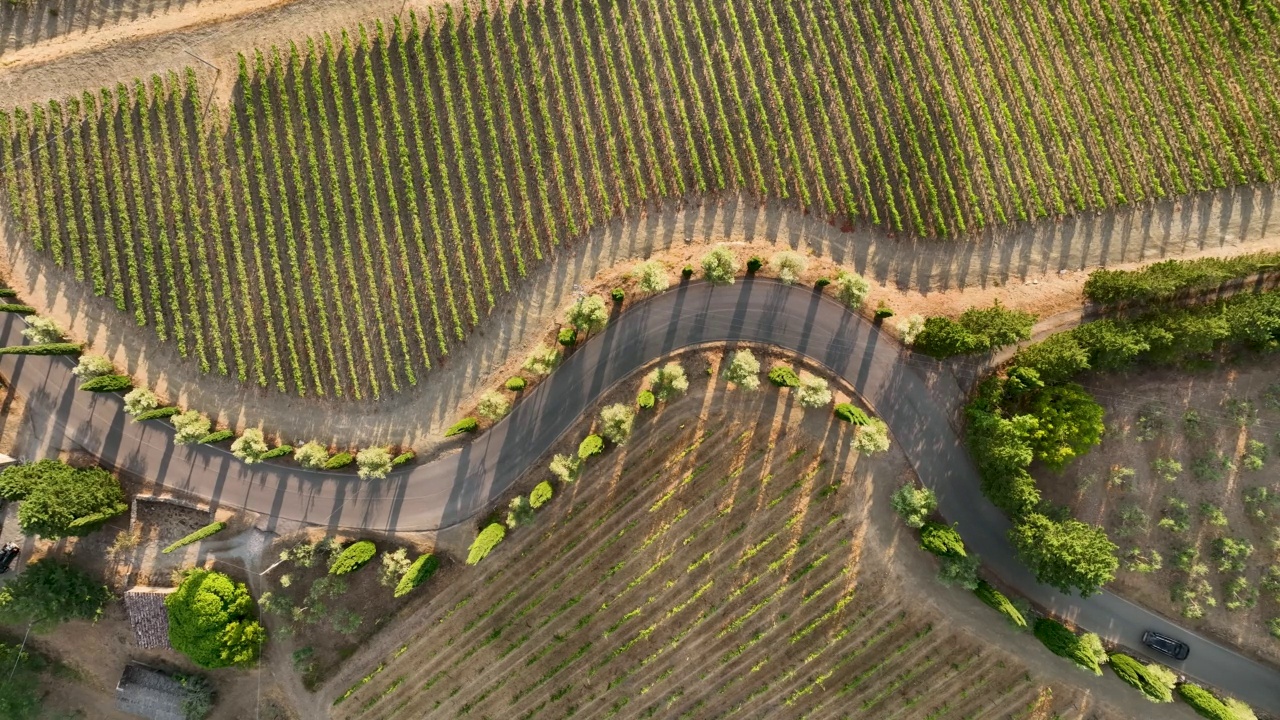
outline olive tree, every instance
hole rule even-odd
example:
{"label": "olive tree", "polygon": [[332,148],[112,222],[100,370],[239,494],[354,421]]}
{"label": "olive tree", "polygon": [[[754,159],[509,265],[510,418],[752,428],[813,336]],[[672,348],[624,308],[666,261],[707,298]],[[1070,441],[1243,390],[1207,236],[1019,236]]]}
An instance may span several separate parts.
{"label": "olive tree", "polygon": [[689,386],[689,382],[683,366],[677,361],[672,361],[663,366],[652,371],[646,376],[645,380],[651,391],[658,400],[663,401],[685,392]]}
{"label": "olive tree", "polygon": [[761,366],[758,360],[750,350],[745,349],[736,351],[724,373],[724,377],[727,381],[747,390],[755,390],[759,388],[760,382],[759,374]]}
{"label": "olive tree", "polygon": [[504,395],[496,391],[488,391],[481,397],[477,407],[477,413],[493,422],[505,416],[510,411],[510,403]]}
{"label": "olive tree", "polygon": [[564,483],[574,482],[580,473],[582,461],[575,455],[556,454],[553,458],[549,466],[550,472]]}
{"label": "olive tree", "polygon": [[823,407],[832,401],[832,394],[825,379],[806,373],[800,378],[800,384],[796,391],[796,400],[802,407],[811,408]]}
{"label": "olive tree", "polygon": [[82,355],[79,359],[77,366],[72,370],[73,374],[86,380],[98,377],[115,374],[114,364],[106,357],[101,355]]}
{"label": "olive tree", "polygon": [[853,449],[862,454],[872,455],[889,450],[890,440],[887,426],[880,418],[871,418],[868,424],[858,427],[853,443]]}
{"label": "olive tree", "polygon": [[174,439],[175,444],[191,444],[196,443],[211,432],[212,425],[209,419],[198,411],[191,410],[172,417],[172,421],[176,432]]}
{"label": "olive tree", "polygon": [[588,334],[603,329],[608,321],[608,310],[604,299],[596,295],[592,295],[578,298],[566,313],[566,323],[580,331]]}
{"label": "olive tree", "polygon": [[801,276],[807,268],[807,260],[804,256],[792,251],[781,251],[774,254],[770,260],[770,268],[784,284],[794,284],[799,281]]}
{"label": "olive tree", "polygon": [[35,316],[27,319],[27,327],[21,331],[22,335],[34,344],[45,344],[58,342],[64,340],[64,333],[51,318]]}
{"label": "olive tree", "polygon": [[379,479],[387,477],[393,466],[394,459],[386,447],[371,447],[360,450],[356,455],[357,469],[358,476],[363,479]]}
{"label": "olive tree", "polygon": [[669,287],[669,281],[666,270],[661,263],[655,260],[649,260],[640,264],[637,269],[638,281],[639,288],[642,292],[650,294],[661,292]]}
{"label": "olive tree", "polygon": [[549,374],[559,363],[561,356],[558,350],[539,344],[526,359],[522,366],[523,370],[537,376],[543,376]]}
{"label": "olive tree", "polygon": [[127,414],[136,417],[145,412],[158,408],[160,405],[160,399],[155,393],[145,388],[135,388],[124,396],[124,407]]}
{"label": "olive tree", "polygon": [[927,488],[918,487],[909,482],[900,487],[894,494],[891,501],[893,509],[900,515],[907,526],[913,528],[923,528],[926,518],[935,511],[937,506],[937,499],[935,493]]}
{"label": "olive tree", "polygon": [[231,451],[236,457],[248,464],[257,463],[269,450],[263,431],[257,428],[249,428],[231,444]]}
{"label": "olive tree", "polygon": [[895,325],[903,344],[909,346],[914,344],[917,338],[924,329],[925,320],[921,314],[913,314],[901,320]]}
{"label": "olive tree", "polygon": [[723,285],[732,284],[739,269],[739,265],[733,253],[723,246],[717,246],[703,256],[700,264],[705,278],[713,284]]}
{"label": "olive tree", "polygon": [[329,460],[329,454],[326,447],[315,441],[311,441],[297,448],[294,453],[294,460],[299,463],[302,467],[316,469],[321,468]]}
{"label": "olive tree", "polygon": [[625,444],[631,433],[634,425],[635,411],[631,406],[619,403],[608,406],[602,409],[600,416],[601,424],[601,434],[611,442],[617,445]]}
{"label": "olive tree", "polygon": [[833,284],[836,298],[849,307],[856,309],[862,305],[870,291],[869,283],[861,276],[852,272],[841,270],[836,276]]}

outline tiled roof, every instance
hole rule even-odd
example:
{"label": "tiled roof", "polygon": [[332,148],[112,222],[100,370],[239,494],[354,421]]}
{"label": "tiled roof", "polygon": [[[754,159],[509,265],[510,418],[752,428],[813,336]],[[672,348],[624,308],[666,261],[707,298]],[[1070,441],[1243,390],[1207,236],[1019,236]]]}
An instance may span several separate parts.
{"label": "tiled roof", "polygon": [[187,720],[182,708],[182,702],[186,693],[177,679],[165,673],[137,663],[130,663],[126,667],[116,689],[117,707],[123,712],[152,720]]}
{"label": "tiled roof", "polygon": [[168,633],[169,629],[167,611],[163,601],[174,588],[133,587],[124,594],[124,601],[131,625],[135,633],[138,647],[148,649],[170,649]]}

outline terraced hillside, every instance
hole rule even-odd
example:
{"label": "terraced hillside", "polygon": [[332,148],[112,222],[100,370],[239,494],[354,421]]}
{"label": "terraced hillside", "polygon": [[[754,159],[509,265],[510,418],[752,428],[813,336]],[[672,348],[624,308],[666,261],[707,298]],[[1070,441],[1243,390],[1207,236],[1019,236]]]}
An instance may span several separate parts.
{"label": "terraced hillside", "polygon": [[231,107],[203,107],[195,75],[152,78],[0,115],[0,168],[8,207],[38,248],[204,369],[289,393],[375,399],[416,383],[549,252],[617,214],[659,199],[731,191],[784,198],[842,224],[854,219],[910,235],[963,236],[983,228],[1230,185],[1272,181],[1280,172],[1279,5],[1273,0],[1245,4],[1167,0],[1022,4],[1004,0],[884,3],[824,0],[715,2],[559,0],[526,4],[449,8],[433,17],[315,38],[243,57]]}

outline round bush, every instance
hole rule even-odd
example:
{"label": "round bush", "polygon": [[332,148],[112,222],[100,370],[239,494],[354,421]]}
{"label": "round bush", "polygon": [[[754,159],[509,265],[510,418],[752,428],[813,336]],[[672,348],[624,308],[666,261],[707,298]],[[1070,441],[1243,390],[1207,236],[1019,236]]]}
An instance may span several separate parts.
{"label": "round bush", "polygon": [[577,331],[573,328],[562,328],[559,332],[557,338],[557,342],[561,345],[568,347],[572,346],[576,344]]}
{"label": "round bush", "polygon": [[506,389],[517,392],[526,388],[527,384],[526,379],[516,376],[508,379],[505,384]]}
{"label": "round bush", "polygon": [[642,390],[637,397],[637,405],[642,409],[649,409],[653,408],[656,401],[654,394],[648,390]]}
{"label": "round bush", "polygon": [[614,288],[611,292],[611,299],[616,303],[621,303],[625,300],[625,295],[624,291],[620,288]]}
{"label": "round bush", "polygon": [[339,576],[351,573],[361,568],[376,555],[376,546],[372,541],[361,540],[347,547],[335,558],[330,567],[329,574],[335,576]]}
{"label": "round bush", "polygon": [[772,368],[768,375],[770,382],[779,387],[788,387],[793,388],[800,386],[800,379],[797,373],[790,367],[783,365],[779,365]]}
{"label": "round bush", "polygon": [[604,447],[604,440],[600,435],[590,434],[579,444],[578,456],[582,461],[601,453]]}
{"label": "round bush", "polygon": [[748,259],[746,266],[749,273],[757,273],[763,265],[762,259],[757,256],[753,256]]}
{"label": "round bush", "polygon": [[532,491],[529,498],[530,505],[536,509],[541,507],[553,497],[553,489],[551,484],[547,481],[543,481],[536,486]]}
{"label": "round bush", "polygon": [[682,268],[681,273],[682,277],[686,279],[691,278],[694,273],[694,270],[692,266],[687,265]]}
{"label": "round bush", "polygon": [[186,655],[198,665],[208,668],[251,665],[256,661],[266,637],[265,631],[253,616],[254,601],[244,583],[236,583],[222,573],[201,569],[194,569],[186,572],[180,586],[165,599],[169,622],[169,640],[174,649]]}

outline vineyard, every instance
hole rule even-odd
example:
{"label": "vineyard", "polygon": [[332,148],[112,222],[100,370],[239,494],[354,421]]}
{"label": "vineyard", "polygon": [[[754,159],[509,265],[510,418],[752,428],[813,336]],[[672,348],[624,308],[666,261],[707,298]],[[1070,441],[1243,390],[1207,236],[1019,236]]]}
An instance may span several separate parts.
{"label": "vineyard", "polygon": [[639,433],[575,482],[476,568],[446,584],[417,610],[424,632],[398,634],[386,657],[359,657],[352,663],[353,684],[333,688],[335,718],[490,717],[518,718],[603,717],[837,717],[850,715],[883,718],[1043,717],[1074,702],[1071,691],[1042,688],[1016,660],[951,627],[917,598],[899,592],[883,564],[880,542],[868,536],[871,474],[893,477],[903,466],[894,452],[870,461],[850,453],[848,426],[813,417],[804,426],[770,401],[736,398],[734,412],[716,411],[698,421],[704,398],[694,396],[665,407],[661,424]]}
{"label": "vineyard", "polygon": [[556,2],[459,8],[250,53],[226,69],[238,77],[230,106],[207,107],[195,73],[154,77],[0,115],[0,176],[8,208],[36,248],[206,370],[294,394],[376,399],[417,383],[550,252],[615,215],[666,198],[725,192],[780,198],[841,224],[855,220],[909,235],[962,237],[989,227],[1233,185],[1273,181],[1280,173],[1280,5],[1273,0],[1245,4],[1176,1],[1047,3],[971,0],[957,3],[800,0],[792,3],[565,0]]}

